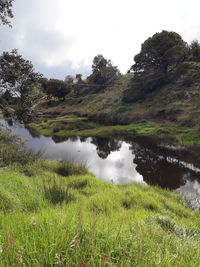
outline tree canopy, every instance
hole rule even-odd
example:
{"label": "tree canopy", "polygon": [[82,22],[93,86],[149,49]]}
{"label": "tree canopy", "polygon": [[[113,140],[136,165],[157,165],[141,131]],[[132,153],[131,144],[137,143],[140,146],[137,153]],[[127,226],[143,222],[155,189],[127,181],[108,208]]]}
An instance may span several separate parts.
{"label": "tree canopy", "polygon": [[92,73],[88,78],[89,82],[92,83],[102,85],[108,84],[112,82],[120,73],[117,67],[112,65],[112,64],[111,60],[108,60],[103,57],[104,56],[100,54],[96,56],[95,56],[93,60],[92,67]]}
{"label": "tree canopy", "polygon": [[9,19],[9,18],[13,18],[12,7],[12,3],[13,5],[14,0],[0,0],[0,25],[3,24],[3,25],[7,25],[11,26]]}
{"label": "tree canopy", "polygon": [[134,57],[135,64],[130,68],[135,71],[156,70],[162,71],[166,73],[168,71],[169,67],[177,64],[184,60],[188,51],[187,45],[186,44],[178,33],[170,31],[164,31],[155,34],[149,38],[142,44],[140,53]]}
{"label": "tree canopy", "polygon": [[30,61],[23,59],[21,55],[19,55],[16,49],[9,52],[4,52],[0,57],[0,93],[2,94],[7,91],[18,99],[19,99],[19,104],[17,108],[24,111],[30,109],[32,101],[33,86],[36,84],[41,76],[41,74],[35,72],[32,64]]}
{"label": "tree canopy", "polygon": [[48,79],[43,79],[42,84],[44,92],[48,95],[52,95],[51,96],[64,99],[65,96],[70,92],[71,88],[71,84],[69,84],[61,80],[54,79],[46,80]]}
{"label": "tree canopy", "polygon": [[193,40],[190,45],[190,59],[196,61],[200,61],[200,45],[198,41],[199,40]]}
{"label": "tree canopy", "polygon": [[20,94],[22,97],[25,92],[29,90],[32,84],[38,81],[38,80],[41,76],[40,74],[35,72],[33,66],[31,62],[22,58],[23,57],[17,53],[19,52],[15,49],[10,52],[3,52],[3,53],[0,57],[0,85],[2,89],[11,91],[15,94]]}

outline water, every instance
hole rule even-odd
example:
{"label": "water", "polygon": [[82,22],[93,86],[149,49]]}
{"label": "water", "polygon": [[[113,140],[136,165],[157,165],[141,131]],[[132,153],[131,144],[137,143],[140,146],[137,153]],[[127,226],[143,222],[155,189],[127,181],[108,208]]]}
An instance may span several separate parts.
{"label": "water", "polygon": [[60,160],[66,160],[74,162],[78,164],[86,164],[90,172],[96,175],[97,178],[117,184],[123,183],[138,182],[151,185],[158,185],[164,188],[184,193],[186,192],[193,196],[200,196],[200,147],[196,146],[187,148],[180,146],[176,147],[165,141],[152,138],[138,138],[134,140],[119,140],[114,138],[92,137],[73,137],[69,138],[36,136],[32,134],[22,125],[15,123],[12,125],[4,120],[0,120],[4,128],[9,128],[14,135],[19,135],[24,142],[26,146],[35,152],[42,151],[45,158]]}

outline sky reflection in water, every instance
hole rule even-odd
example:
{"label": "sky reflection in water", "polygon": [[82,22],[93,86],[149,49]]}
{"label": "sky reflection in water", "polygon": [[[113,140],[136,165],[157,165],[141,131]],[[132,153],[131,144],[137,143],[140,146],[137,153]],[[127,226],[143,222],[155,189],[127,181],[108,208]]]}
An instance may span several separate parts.
{"label": "sky reflection in water", "polygon": [[84,164],[88,167],[89,171],[95,174],[97,178],[117,184],[135,182],[141,182],[147,184],[158,185],[162,187],[181,192],[188,192],[200,196],[200,149],[197,147],[185,150],[183,149],[172,150],[156,145],[149,140],[120,141],[112,138],[95,137],[83,138],[75,137],[69,138],[65,141],[58,137],[46,137],[42,136],[33,138],[26,128],[15,123],[10,127],[5,121],[1,120],[0,122],[11,130],[13,134],[19,135],[25,143],[26,146],[34,151],[42,151],[44,157],[51,159],[64,160],[72,161],[77,164]]}

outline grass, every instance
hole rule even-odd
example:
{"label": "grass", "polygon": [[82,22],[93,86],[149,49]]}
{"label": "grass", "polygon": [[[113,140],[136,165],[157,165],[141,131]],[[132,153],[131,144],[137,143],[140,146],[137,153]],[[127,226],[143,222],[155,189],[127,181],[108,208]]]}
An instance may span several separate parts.
{"label": "grass", "polygon": [[149,187],[137,184],[118,186],[99,181],[90,174],[78,175],[73,175],[66,177],[61,176],[56,173],[56,164],[49,161],[38,160],[32,166],[32,176],[25,176],[20,172],[20,168],[11,166],[7,169],[0,172],[1,197],[0,225],[1,239],[1,261],[4,266],[51,266],[55,265],[66,266],[105,266],[109,265],[126,266],[138,265],[143,266],[166,266],[188,266],[189,262],[195,265],[199,264],[199,242],[200,238],[199,225],[199,216],[182,205],[180,199],[172,193],[155,187]]}
{"label": "grass", "polygon": [[[55,99],[48,102],[46,100],[40,101],[35,105],[35,109],[39,112],[39,122],[30,125],[30,129],[35,129],[40,133],[44,135],[49,135],[67,136],[76,134],[85,136],[90,135],[107,135],[111,134],[124,135],[128,134],[132,136],[143,134],[174,138],[177,142],[190,145],[193,144],[200,144],[200,128],[199,130],[200,118],[199,114],[200,96],[199,86],[200,78],[199,73],[200,67],[200,63],[194,62],[184,62],[180,67],[180,73],[170,82],[155,90],[151,93],[144,95],[142,99],[134,102],[128,103],[122,101],[124,93],[128,88],[130,91],[130,98],[132,93],[130,85],[130,82],[133,77],[131,73],[119,76],[113,85],[106,88],[101,92],[97,94],[76,95],[72,92],[66,96],[65,101],[61,102]],[[109,123],[116,126],[116,128],[105,127],[96,123],[87,122],[83,116],[100,123]],[[75,117],[71,118],[74,122],[70,121],[70,116],[80,116],[79,122],[75,122]],[[127,124],[123,127],[119,126]]]}
{"label": "grass", "polygon": [[69,117],[65,117],[49,120],[45,122],[32,123],[27,126],[30,131],[33,131],[46,136],[71,136],[75,135],[80,136],[103,136],[108,137],[110,136],[127,137],[146,136],[151,135],[159,137],[164,137],[174,138],[175,142],[187,145],[200,144],[200,135],[197,129],[193,127],[180,126],[175,123],[170,122],[160,123],[152,121],[133,123],[135,124],[124,125],[106,126],[100,125],[90,122],[88,122],[86,118]]}
{"label": "grass", "polygon": [[8,129],[5,133],[0,130],[0,166],[2,167],[12,163],[18,163],[25,164],[29,162],[29,161],[33,161],[38,158],[39,154],[34,154],[30,151],[26,150],[21,141],[17,136],[12,136],[9,130]]}
{"label": "grass", "polygon": [[[52,161],[37,158],[33,160],[29,157],[26,162],[11,160],[0,169],[0,254],[1,266],[142,266],[199,266],[200,262],[200,224],[199,215],[183,205],[181,197],[161,188],[139,184],[126,184],[118,186],[98,180],[82,166],[78,167],[68,163]],[[4,135],[1,134],[0,143]],[[10,143],[7,136],[7,145]]]}

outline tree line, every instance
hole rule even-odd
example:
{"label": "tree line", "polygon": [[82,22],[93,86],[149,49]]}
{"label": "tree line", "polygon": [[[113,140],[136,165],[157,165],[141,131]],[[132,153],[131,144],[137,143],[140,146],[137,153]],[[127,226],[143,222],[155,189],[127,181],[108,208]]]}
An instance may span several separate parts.
{"label": "tree line", "polygon": [[[83,79],[81,74],[77,74],[74,78],[68,74],[64,80],[50,79],[44,78],[41,74],[36,72],[31,62],[25,59],[15,49],[10,52],[3,52],[0,56],[0,106],[6,109],[7,104],[12,103],[17,113],[22,115],[26,113],[31,115],[31,107],[33,102],[41,92],[45,93],[48,97],[52,97],[64,100],[67,95],[72,92],[76,96],[83,96],[89,94],[99,93],[104,91],[107,87],[112,85],[121,74],[117,66],[114,66],[111,61],[100,54],[94,57],[91,68],[93,72],[87,78]],[[193,40],[189,46],[178,33],[170,31],[162,31],[145,40],[141,46],[141,50],[134,58],[134,63],[128,71],[135,74],[130,82],[129,87],[124,93],[123,97],[123,101],[128,102],[136,100],[146,93],[150,92],[162,85],[168,82],[175,72],[180,64],[185,61],[191,61],[200,62],[200,45],[198,40]],[[11,26],[10,20],[13,16],[12,9],[13,0],[0,0],[0,25],[6,25]]]}

